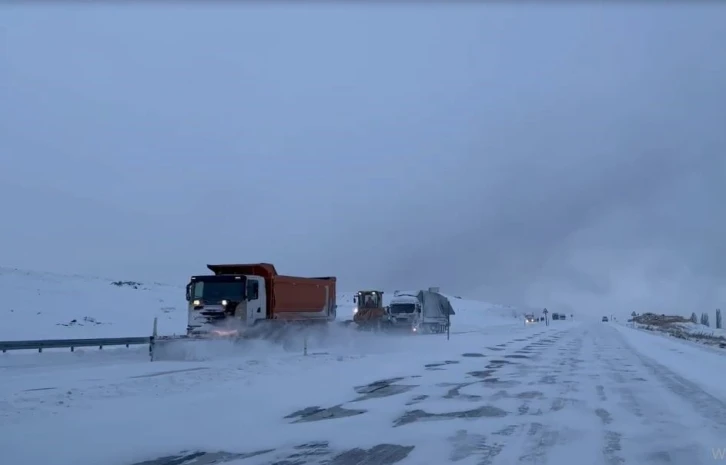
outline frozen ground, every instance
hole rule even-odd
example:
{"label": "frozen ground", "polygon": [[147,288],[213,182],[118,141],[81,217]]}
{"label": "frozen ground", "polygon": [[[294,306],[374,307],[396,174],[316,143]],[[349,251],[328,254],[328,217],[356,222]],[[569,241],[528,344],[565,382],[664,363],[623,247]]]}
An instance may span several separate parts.
{"label": "frozen ground", "polygon": [[244,353],[204,362],[145,362],[129,360],[40,367],[34,364],[5,366],[0,374],[0,449],[6,462],[25,465],[197,465],[217,463],[236,465],[286,464],[371,465],[483,464],[694,465],[712,463],[726,445],[726,386],[721,355],[673,340],[617,325],[601,323],[554,322],[548,327],[539,324],[501,326],[451,336],[387,337],[343,331],[306,357],[261,344],[240,348]]}

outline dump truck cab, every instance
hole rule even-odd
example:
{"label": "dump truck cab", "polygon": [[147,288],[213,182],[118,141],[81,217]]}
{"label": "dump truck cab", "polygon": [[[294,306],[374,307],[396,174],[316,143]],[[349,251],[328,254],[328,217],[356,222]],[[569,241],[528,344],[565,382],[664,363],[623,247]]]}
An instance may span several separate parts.
{"label": "dump truck cab", "polygon": [[229,327],[229,331],[235,331],[231,327],[240,325],[249,326],[254,325],[257,321],[267,319],[267,296],[265,291],[268,287],[264,270],[249,270],[249,272],[258,274],[242,274],[229,270],[218,268],[214,265],[207,265],[216,274],[210,275],[200,275],[192,276],[186,288],[186,298],[189,303],[188,308],[188,320],[187,333],[207,332],[204,327],[210,325],[215,326],[215,332],[226,332],[225,327]]}
{"label": "dump truck cab", "polygon": [[187,334],[198,334],[238,332],[242,329],[255,325],[259,322],[271,320],[282,323],[292,322],[301,323],[326,323],[336,319],[336,277],[297,277],[278,274],[274,266],[268,263],[246,264],[206,265],[215,274],[192,276],[186,290],[186,298],[189,303]]}

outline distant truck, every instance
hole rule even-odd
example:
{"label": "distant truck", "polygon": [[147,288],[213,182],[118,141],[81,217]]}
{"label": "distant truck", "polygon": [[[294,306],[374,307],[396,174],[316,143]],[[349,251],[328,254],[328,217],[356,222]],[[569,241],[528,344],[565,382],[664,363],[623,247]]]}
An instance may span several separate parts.
{"label": "distant truck", "polygon": [[454,310],[449,301],[446,297],[437,292],[427,291],[422,290],[415,293],[395,292],[388,307],[388,319],[391,327],[405,329],[420,333],[444,333],[450,325],[450,316],[455,314]]}
{"label": "distant truck", "polygon": [[235,335],[242,329],[251,327],[266,321],[308,323],[326,323],[336,319],[336,277],[318,277],[310,278],[279,275],[273,265],[268,263],[255,263],[253,264],[232,264],[206,265],[215,274],[192,276],[186,287],[186,298],[188,302],[188,319],[187,334],[191,336],[208,334],[224,336]]}
{"label": "distant truck", "polygon": [[525,323],[533,323],[537,321],[539,321],[535,318],[534,314],[525,314],[524,319],[525,317]]}
{"label": "distant truck", "polygon": [[560,315],[557,313],[552,313],[552,320],[558,320],[560,319]]}

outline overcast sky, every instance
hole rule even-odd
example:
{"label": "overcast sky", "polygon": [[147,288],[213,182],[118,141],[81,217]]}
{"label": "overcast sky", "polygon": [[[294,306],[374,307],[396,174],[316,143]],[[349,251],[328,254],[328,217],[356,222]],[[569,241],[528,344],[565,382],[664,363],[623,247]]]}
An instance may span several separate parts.
{"label": "overcast sky", "polygon": [[555,3],[537,8],[526,2],[507,7],[497,3],[376,7],[362,3],[258,6],[224,1],[205,8],[193,3],[95,7],[66,2],[54,8],[43,2],[25,10],[4,7],[0,19],[0,265],[92,274],[118,278],[186,283],[189,275],[204,273],[206,263],[268,261],[285,274],[338,276],[340,289],[439,287],[448,292],[498,302],[590,310],[714,308],[726,302],[726,10],[715,2],[688,7],[663,2],[658,6]]}

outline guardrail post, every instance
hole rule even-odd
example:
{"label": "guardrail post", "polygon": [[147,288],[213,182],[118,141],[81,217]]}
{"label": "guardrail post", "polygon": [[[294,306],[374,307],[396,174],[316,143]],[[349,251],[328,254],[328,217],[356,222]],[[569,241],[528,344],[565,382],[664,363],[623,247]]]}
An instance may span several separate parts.
{"label": "guardrail post", "polygon": [[304,336],[304,356],[307,356],[308,354],[308,340],[307,331]]}
{"label": "guardrail post", "polygon": [[157,336],[158,317],[154,317],[153,324],[152,335],[149,341],[149,353],[150,361],[153,362],[154,360],[155,344],[155,340]]}

